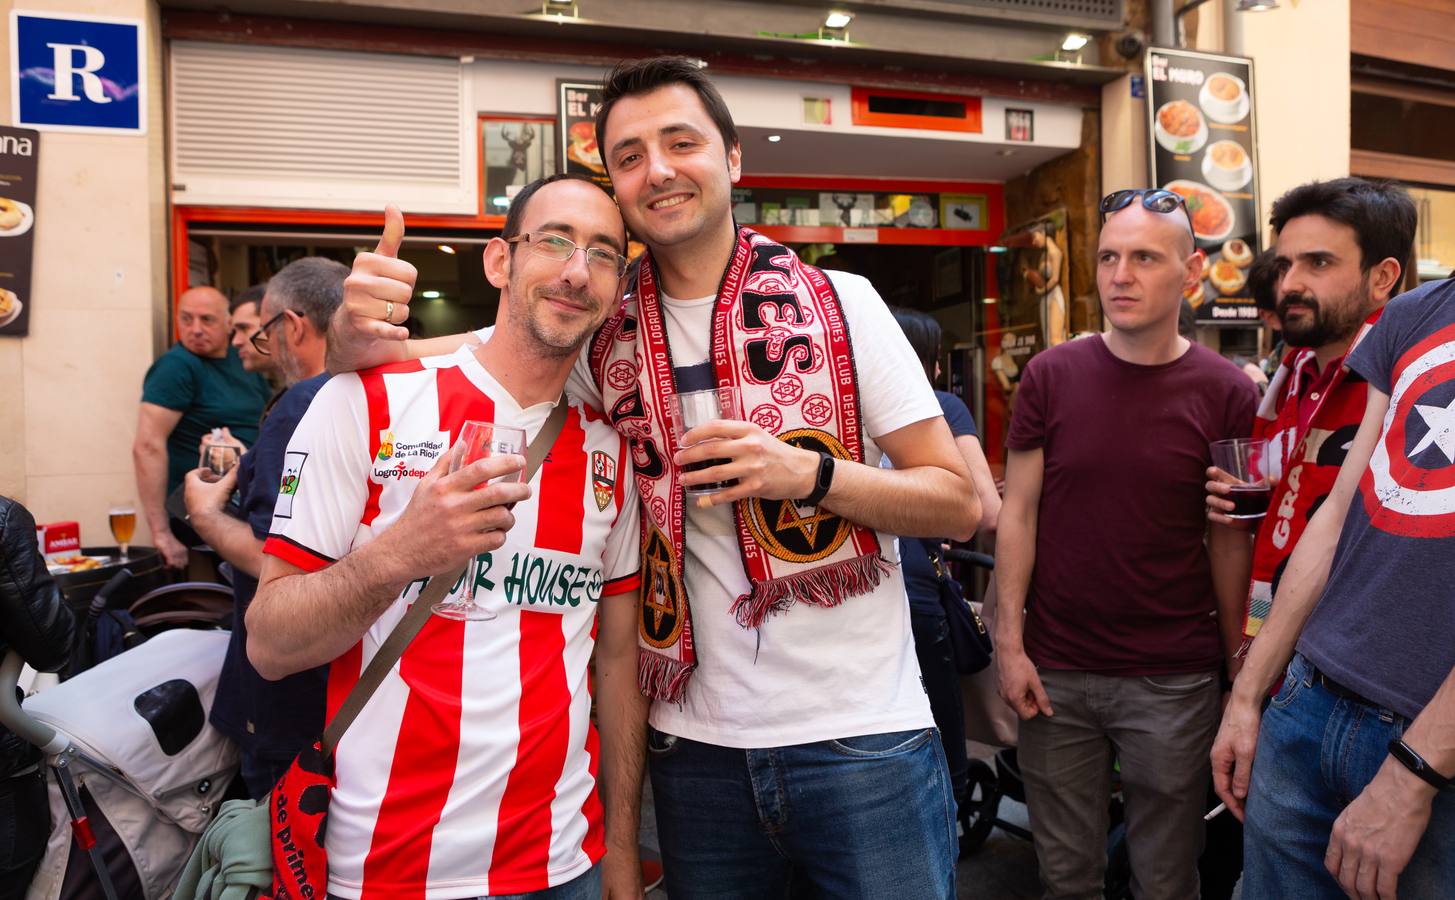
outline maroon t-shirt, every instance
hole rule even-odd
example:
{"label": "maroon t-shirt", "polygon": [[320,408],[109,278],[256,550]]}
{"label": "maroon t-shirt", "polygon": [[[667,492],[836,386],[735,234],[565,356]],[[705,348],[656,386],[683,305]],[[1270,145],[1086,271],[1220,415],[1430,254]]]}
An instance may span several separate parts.
{"label": "maroon t-shirt", "polygon": [[1133,365],[1114,356],[1099,335],[1064,343],[1035,356],[1023,371],[1006,446],[1013,450],[1043,449],[1044,475],[1038,518],[1035,565],[1027,601],[1025,650],[1038,667],[1126,676],[1206,671],[1218,668],[1222,655],[1215,618],[1216,605],[1205,543],[1205,470],[1211,463],[1210,442],[1249,435],[1258,398],[1248,376],[1213,351],[1194,343],[1178,360],[1156,366]]}

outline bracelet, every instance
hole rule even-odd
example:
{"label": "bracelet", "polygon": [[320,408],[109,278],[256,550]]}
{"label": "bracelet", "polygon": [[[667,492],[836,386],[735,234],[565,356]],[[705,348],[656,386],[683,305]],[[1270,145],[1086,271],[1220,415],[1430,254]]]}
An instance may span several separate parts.
{"label": "bracelet", "polygon": [[1401,739],[1392,739],[1387,746],[1390,755],[1418,777],[1439,791],[1455,791],[1455,780],[1442,776],[1431,767],[1417,752]]}
{"label": "bracelet", "polygon": [[799,504],[806,506],[818,506],[825,497],[830,488],[832,480],[834,467],[834,457],[829,453],[822,451],[818,451],[820,458],[813,489]]}

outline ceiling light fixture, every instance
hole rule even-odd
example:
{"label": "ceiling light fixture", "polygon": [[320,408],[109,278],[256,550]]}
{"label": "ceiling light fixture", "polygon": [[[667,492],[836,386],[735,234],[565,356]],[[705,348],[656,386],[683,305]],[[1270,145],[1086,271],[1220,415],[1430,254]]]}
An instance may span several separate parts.
{"label": "ceiling light fixture", "polygon": [[1238,12],[1262,12],[1276,9],[1280,6],[1278,0],[1239,0],[1236,10]]}
{"label": "ceiling light fixture", "polygon": [[993,297],[986,297],[982,299],[982,303],[986,305],[993,305],[997,303],[997,299]]}
{"label": "ceiling light fixture", "polygon": [[782,136],[779,134],[770,134],[766,136],[766,140],[771,143],[777,143],[782,140]]}
{"label": "ceiling light fixture", "polygon": [[1073,32],[1066,35],[1061,45],[1061,49],[1068,52],[1075,52],[1080,50],[1088,44],[1090,39],[1087,35]]}
{"label": "ceiling light fixture", "polygon": [[445,244],[437,244],[437,249],[442,252],[451,255],[455,255],[456,251],[452,246]]}
{"label": "ceiling light fixture", "polygon": [[840,10],[832,10],[826,16],[819,30],[819,39],[824,40],[833,40],[846,42],[849,40],[848,27],[855,16],[851,13]]}
{"label": "ceiling light fixture", "polygon": [[425,299],[440,299],[442,295],[440,291],[436,290],[426,290],[421,292],[421,297]]}
{"label": "ceiling light fixture", "polygon": [[559,20],[567,18],[579,18],[580,14],[577,0],[542,0],[541,15],[553,17]]}

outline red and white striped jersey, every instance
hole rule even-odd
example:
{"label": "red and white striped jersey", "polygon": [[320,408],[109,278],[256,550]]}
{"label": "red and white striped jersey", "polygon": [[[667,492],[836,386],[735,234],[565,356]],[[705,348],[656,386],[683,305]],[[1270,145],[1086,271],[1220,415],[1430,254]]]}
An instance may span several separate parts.
{"label": "red and white striped jersey", "polygon": [[[515,524],[502,548],[478,558],[475,601],[498,615],[492,620],[468,623],[432,616],[341,741],[336,753],[336,776],[326,834],[330,894],[348,898],[454,898],[544,890],[584,874],[604,853],[602,807],[597,795],[598,737],[589,719],[588,661],[592,651],[598,601],[634,603],[639,582],[637,503],[625,442],[595,410],[573,399],[564,429],[532,481],[532,497],[514,508]],[[265,552],[313,572],[369,541],[399,517],[420,480],[453,443],[464,420],[475,419],[522,427],[532,440],[554,405],[547,402],[522,410],[466,348],[455,354],[334,377],[320,390],[289,444],[278,505]],[[331,664],[327,713],[332,717],[365,666],[424,586],[421,580],[408,586],[355,647]]]}

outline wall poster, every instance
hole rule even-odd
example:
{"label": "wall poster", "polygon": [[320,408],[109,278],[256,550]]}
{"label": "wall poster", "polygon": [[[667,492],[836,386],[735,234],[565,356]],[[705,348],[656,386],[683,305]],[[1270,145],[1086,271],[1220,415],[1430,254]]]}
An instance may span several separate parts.
{"label": "wall poster", "polygon": [[602,103],[602,84],[558,80],[558,129],[560,145],[560,171],[582,174],[593,179],[610,193],[611,187],[596,140],[595,129],[595,116]]}
{"label": "wall poster", "polygon": [[36,130],[0,127],[0,336],[26,336],[32,307],[31,284],[39,144],[39,134]]}

